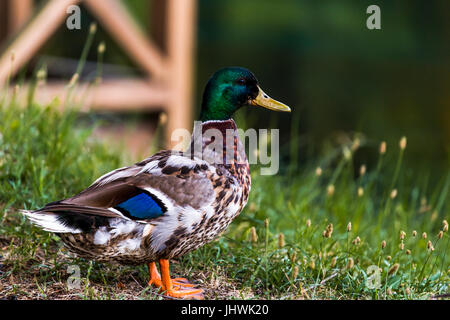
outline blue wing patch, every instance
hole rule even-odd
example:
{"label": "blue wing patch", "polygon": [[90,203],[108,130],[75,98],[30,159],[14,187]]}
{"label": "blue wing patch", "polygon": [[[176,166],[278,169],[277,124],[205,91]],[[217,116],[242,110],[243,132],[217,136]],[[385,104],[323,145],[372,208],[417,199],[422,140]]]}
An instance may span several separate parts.
{"label": "blue wing patch", "polygon": [[127,216],[133,219],[147,219],[156,218],[162,216],[167,210],[164,205],[159,199],[152,195],[148,193],[142,192],[115,206],[114,208],[120,211]]}

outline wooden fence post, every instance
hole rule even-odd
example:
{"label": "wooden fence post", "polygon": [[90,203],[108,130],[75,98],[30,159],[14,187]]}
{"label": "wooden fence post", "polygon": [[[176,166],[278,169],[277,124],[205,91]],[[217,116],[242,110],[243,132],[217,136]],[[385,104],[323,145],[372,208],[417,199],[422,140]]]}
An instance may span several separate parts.
{"label": "wooden fence post", "polygon": [[8,33],[15,33],[28,21],[32,14],[33,8],[33,0],[8,0]]}
{"label": "wooden fence post", "polygon": [[190,0],[179,1],[175,0],[167,0],[167,48],[170,70],[170,76],[168,79],[171,83],[172,92],[168,104],[168,116],[170,120],[167,126],[167,133],[166,138],[170,147],[177,143],[176,141],[172,142],[170,138],[172,133],[175,129],[182,128],[192,130],[192,99],[193,67],[194,37],[196,13],[196,0]]}

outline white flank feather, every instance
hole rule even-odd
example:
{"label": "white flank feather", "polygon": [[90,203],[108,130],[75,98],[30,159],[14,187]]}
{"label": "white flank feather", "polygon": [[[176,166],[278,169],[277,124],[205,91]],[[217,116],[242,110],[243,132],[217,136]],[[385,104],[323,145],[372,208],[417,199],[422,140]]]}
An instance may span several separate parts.
{"label": "white flank feather", "polygon": [[105,245],[111,238],[111,234],[107,231],[105,227],[102,227],[98,230],[97,230],[94,236],[94,244],[99,245]]}
{"label": "white flank feather", "polygon": [[116,219],[111,221],[110,222],[110,229],[111,227],[110,234],[111,234],[113,238],[121,234],[127,234],[132,232],[138,225],[138,224],[130,220],[130,221],[120,219]]}
{"label": "white flank feather", "polygon": [[119,242],[117,247],[118,247],[119,252],[124,253],[125,253],[128,251],[132,251],[136,250],[140,248],[141,240],[140,238],[135,238],[133,239],[127,239],[120,242]]}
{"label": "white flank feather", "polygon": [[[187,231],[190,232],[192,231],[192,226],[200,222],[203,216],[202,211],[198,210],[196,210],[190,206],[185,206],[187,207],[179,207],[178,214],[179,218],[181,215],[181,221],[180,221],[182,226],[187,228]],[[211,211],[213,211],[212,209],[211,207]]]}

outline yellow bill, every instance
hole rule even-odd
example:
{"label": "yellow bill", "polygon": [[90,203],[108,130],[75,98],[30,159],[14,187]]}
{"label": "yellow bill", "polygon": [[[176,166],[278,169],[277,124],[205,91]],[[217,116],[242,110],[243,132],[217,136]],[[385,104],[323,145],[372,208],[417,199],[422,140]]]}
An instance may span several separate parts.
{"label": "yellow bill", "polygon": [[259,106],[272,110],[286,112],[290,112],[291,110],[288,106],[280,102],[275,100],[270,97],[258,86],[259,92],[256,98],[250,100],[250,104],[255,106]]}

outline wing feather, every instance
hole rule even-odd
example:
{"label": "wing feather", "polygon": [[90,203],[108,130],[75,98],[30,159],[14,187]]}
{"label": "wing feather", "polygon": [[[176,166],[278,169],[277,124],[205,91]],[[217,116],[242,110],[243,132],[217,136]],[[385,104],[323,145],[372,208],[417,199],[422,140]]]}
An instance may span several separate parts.
{"label": "wing feather", "polygon": [[199,210],[208,206],[215,200],[215,194],[212,182],[208,177],[208,171],[215,169],[202,160],[185,157],[179,154],[163,151],[132,166],[118,169],[104,175],[98,179],[89,187],[73,197],[52,203],[37,211],[27,212],[27,216],[39,225],[55,232],[73,232],[88,231],[95,227],[106,225],[108,220],[112,218],[122,218],[147,223],[165,214],[168,210],[188,208]]}

